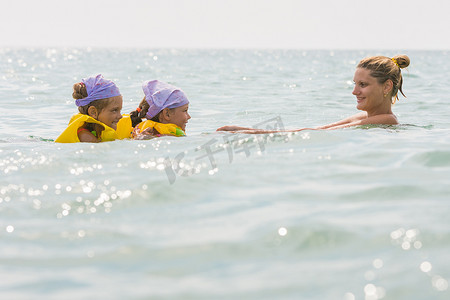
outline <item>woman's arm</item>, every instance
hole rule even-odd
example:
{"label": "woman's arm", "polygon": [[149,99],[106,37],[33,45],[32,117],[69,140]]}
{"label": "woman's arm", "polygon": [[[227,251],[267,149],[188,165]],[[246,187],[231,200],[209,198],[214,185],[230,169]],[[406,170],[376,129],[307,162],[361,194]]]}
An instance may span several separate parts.
{"label": "woman's arm", "polygon": [[311,130],[336,129],[349,127],[354,126],[373,124],[380,124],[393,125],[398,124],[397,118],[392,114],[383,114],[370,117],[367,116],[367,112],[361,112],[359,113],[334,123],[314,128],[305,128],[290,130],[268,130],[248,128],[241,127],[235,126],[225,126],[216,130],[219,131],[228,131],[240,133],[251,134],[283,133],[284,132],[296,132],[304,130]]}
{"label": "woman's arm", "polygon": [[262,129],[258,129],[243,127],[231,125],[227,126],[224,126],[217,129],[216,131],[240,131],[245,130],[262,131]]}
{"label": "woman's arm", "polygon": [[268,133],[291,132],[295,132],[303,130],[322,129],[328,129],[336,127],[341,125],[350,124],[354,122],[368,117],[366,112],[359,113],[344,119],[337,122],[322,126],[314,128],[304,128],[292,130],[284,130],[280,131],[272,130],[268,130],[249,128],[242,127],[236,126],[224,126],[217,129],[217,131],[227,131],[243,133],[252,134],[264,134]]}
{"label": "woman's arm", "polygon": [[304,130],[313,130],[316,128],[305,128],[289,130],[266,130],[262,129],[246,128],[248,129],[238,130],[233,130],[228,132],[235,133],[254,134],[264,134],[277,133],[281,133],[296,132]]}
{"label": "woman's arm", "polygon": [[328,129],[343,125],[348,124],[350,124],[360,120],[366,119],[367,117],[367,112],[361,112],[346,118],[334,123],[329,124],[322,126],[317,127],[314,129]]}

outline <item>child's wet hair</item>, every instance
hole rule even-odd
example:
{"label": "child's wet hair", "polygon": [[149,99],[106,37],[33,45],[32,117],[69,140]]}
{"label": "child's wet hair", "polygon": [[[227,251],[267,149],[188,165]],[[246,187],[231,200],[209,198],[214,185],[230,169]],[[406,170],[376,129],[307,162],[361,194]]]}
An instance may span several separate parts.
{"label": "child's wet hair", "polygon": [[[140,103],[137,109],[131,112],[130,113],[130,118],[132,122],[132,127],[134,127],[141,123],[143,118],[145,118],[147,113],[149,109],[149,105],[145,98],[145,96],[142,101]],[[161,111],[151,119],[152,121],[156,122],[160,122],[159,117],[162,111]]]}

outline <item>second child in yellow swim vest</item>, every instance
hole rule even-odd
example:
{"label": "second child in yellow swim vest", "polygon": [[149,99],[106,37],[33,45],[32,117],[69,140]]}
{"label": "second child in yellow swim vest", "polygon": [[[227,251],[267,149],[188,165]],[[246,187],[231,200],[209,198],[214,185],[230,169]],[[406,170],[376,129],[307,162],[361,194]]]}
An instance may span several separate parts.
{"label": "second child in yellow swim vest", "polygon": [[[136,110],[130,113],[130,117],[134,128],[133,135],[133,139],[147,139],[164,135],[181,136],[185,136],[186,125],[191,117],[188,112],[189,104],[189,100],[183,91],[176,87],[167,83],[156,80],[143,82],[143,89],[145,96]],[[147,121],[141,121],[144,117]]]}
{"label": "second child in yellow swim vest", "polygon": [[118,87],[111,81],[103,78],[101,74],[83,79],[81,82],[74,84],[73,89],[73,97],[80,113],[72,116],[68,126],[60,136],[54,141],[62,143],[91,142],[95,143],[99,142],[110,141],[117,139],[129,138],[131,130],[131,121],[129,117],[123,119],[121,113],[123,100]]}

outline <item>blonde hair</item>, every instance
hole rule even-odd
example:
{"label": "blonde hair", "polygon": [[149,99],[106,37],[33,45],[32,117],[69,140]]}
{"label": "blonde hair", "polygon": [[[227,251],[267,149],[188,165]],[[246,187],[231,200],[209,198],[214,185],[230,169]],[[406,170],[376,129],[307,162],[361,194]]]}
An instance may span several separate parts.
{"label": "blonde hair", "polygon": [[393,105],[398,98],[398,90],[405,97],[406,97],[402,90],[402,86],[403,80],[401,72],[401,69],[408,67],[410,63],[410,58],[406,55],[398,55],[391,58],[384,56],[375,56],[366,58],[360,61],[357,67],[366,69],[370,71],[370,75],[376,78],[379,83],[382,84],[389,80],[393,81],[393,88],[391,94],[391,98],[394,98]]}

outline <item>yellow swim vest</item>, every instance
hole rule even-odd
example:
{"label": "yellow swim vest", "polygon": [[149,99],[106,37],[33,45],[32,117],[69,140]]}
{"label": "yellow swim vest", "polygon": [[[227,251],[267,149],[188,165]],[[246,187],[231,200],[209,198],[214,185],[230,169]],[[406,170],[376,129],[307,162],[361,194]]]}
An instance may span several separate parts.
{"label": "yellow swim vest", "polygon": [[132,131],[131,120],[129,115],[125,114],[120,120],[117,125],[117,130],[116,130],[89,116],[84,114],[75,114],[71,119],[68,126],[55,141],[59,143],[73,143],[80,142],[77,131],[81,127],[86,123],[93,123],[98,124],[104,127],[100,137],[102,142],[108,141],[112,141],[116,139],[121,139],[130,138]]}
{"label": "yellow swim vest", "polygon": [[150,120],[146,120],[146,121],[139,123],[136,127],[140,129],[141,132],[147,128],[154,128],[162,135],[185,136],[186,135],[184,131],[181,128],[174,124],[165,124],[157,122]]}

